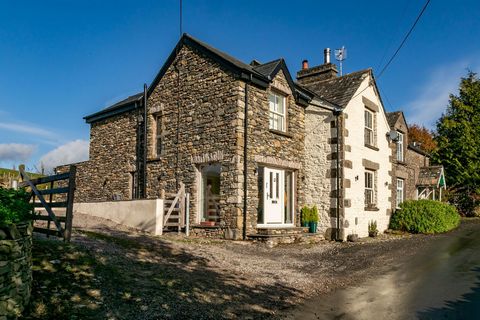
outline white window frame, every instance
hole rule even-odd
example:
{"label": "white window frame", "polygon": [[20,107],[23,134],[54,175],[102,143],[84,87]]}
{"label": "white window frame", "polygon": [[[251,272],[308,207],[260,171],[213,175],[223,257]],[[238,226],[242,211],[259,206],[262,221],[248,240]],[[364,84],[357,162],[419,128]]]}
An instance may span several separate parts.
{"label": "white window frame", "polygon": [[[367,145],[374,146],[374,114],[371,110],[365,109],[364,112],[364,143]],[[370,120],[370,124],[369,122],[368,120]]]}
{"label": "white window frame", "polygon": [[[366,169],[364,175],[365,182],[364,185],[364,197],[365,207],[373,207],[376,205],[375,192],[375,171]],[[369,185],[368,181],[371,181],[371,185]],[[371,177],[371,179],[368,178],[369,174]],[[368,200],[367,197],[371,197]]]}
{"label": "white window frame", "polygon": [[[286,112],[287,108],[286,101],[286,97],[278,93],[274,92],[269,92],[269,129],[286,132]],[[279,102],[281,98],[283,105],[283,113],[279,111]],[[279,129],[278,125],[278,118],[282,119],[280,122],[281,126]],[[271,99],[273,97],[274,102],[272,104]]]}
{"label": "white window frame", "polygon": [[402,133],[397,131],[398,135],[397,148],[396,157],[397,161],[404,162],[404,134]]}
{"label": "white window frame", "polygon": [[405,183],[404,179],[397,178],[396,185],[396,207],[399,208],[399,205],[404,201],[404,197]]}

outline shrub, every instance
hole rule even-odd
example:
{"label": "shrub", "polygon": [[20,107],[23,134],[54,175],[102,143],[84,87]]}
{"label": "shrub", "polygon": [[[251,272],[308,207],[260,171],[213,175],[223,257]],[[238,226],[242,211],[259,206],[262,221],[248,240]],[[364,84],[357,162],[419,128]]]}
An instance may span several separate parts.
{"label": "shrub", "polygon": [[31,220],[32,216],[31,217],[32,206],[29,202],[30,194],[22,189],[17,190],[11,189],[0,188],[0,225],[3,225]]}
{"label": "shrub", "polygon": [[302,224],[308,223],[310,222],[310,218],[311,214],[310,212],[311,210],[307,205],[303,206],[301,210],[301,214]]}
{"label": "shrub", "polygon": [[413,233],[439,233],[448,231],[457,227],[460,222],[460,217],[455,207],[446,203],[430,200],[409,200],[400,204],[400,209],[396,210],[391,219],[390,224],[390,229],[405,231]]}
{"label": "shrub", "polygon": [[310,214],[311,214],[310,218],[310,222],[318,223],[319,218],[318,215],[318,209],[316,205],[314,205],[311,209]]}
{"label": "shrub", "polygon": [[371,220],[373,221],[368,222],[368,232],[370,237],[376,237],[378,234],[377,224],[376,220]]}

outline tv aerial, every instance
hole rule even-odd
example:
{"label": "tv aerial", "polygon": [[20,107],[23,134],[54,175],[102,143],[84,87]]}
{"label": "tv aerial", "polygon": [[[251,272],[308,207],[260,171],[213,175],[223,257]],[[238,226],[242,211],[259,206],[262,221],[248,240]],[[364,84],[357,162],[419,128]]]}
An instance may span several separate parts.
{"label": "tv aerial", "polygon": [[335,58],[338,62],[339,60],[340,68],[340,76],[342,76],[343,75],[342,64],[345,59],[346,61],[347,55],[347,51],[344,45],[339,49],[335,49]]}

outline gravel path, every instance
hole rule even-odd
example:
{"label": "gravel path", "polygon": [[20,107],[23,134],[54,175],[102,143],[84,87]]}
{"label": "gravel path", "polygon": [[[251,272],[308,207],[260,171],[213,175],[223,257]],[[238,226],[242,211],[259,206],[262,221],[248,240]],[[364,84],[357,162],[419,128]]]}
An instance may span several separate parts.
{"label": "gravel path", "polygon": [[[375,239],[366,239],[353,243],[338,243],[326,241],[313,245],[292,244],[270,248],[253,242],[213,240],[171,234],[155,237],[100,218],[76,214],[74,224],[73,244],[85,249],[104,264],[115,266],[116,270],[112,276],[129,287],[124,290],[112,281],[103,284],[106,301],[102,307],[106,316],[112,319],[152,319],[175,318],[192,319],[245,318],[275,318],[278,313],[295,305],[307,298],[367,280],[406,261],[437,236],[412,235],[382,235]],[[119,291],[137,302],[128,308],[122,308],[110,291]]]}

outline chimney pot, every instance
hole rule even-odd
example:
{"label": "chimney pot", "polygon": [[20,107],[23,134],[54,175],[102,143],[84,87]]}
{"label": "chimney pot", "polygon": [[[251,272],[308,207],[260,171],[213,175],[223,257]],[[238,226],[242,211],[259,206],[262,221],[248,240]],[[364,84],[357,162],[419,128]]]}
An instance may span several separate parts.
{"label": "chimney pot", "polygon": [[309,60],[303,60],[302,63],[302,70],[308,69],[309,68],[308,61]]}
{"label": "chimney pot", "polygon": [[324,51],[324,64],[329,64],[330,62],[330,48],[325,48]]}

